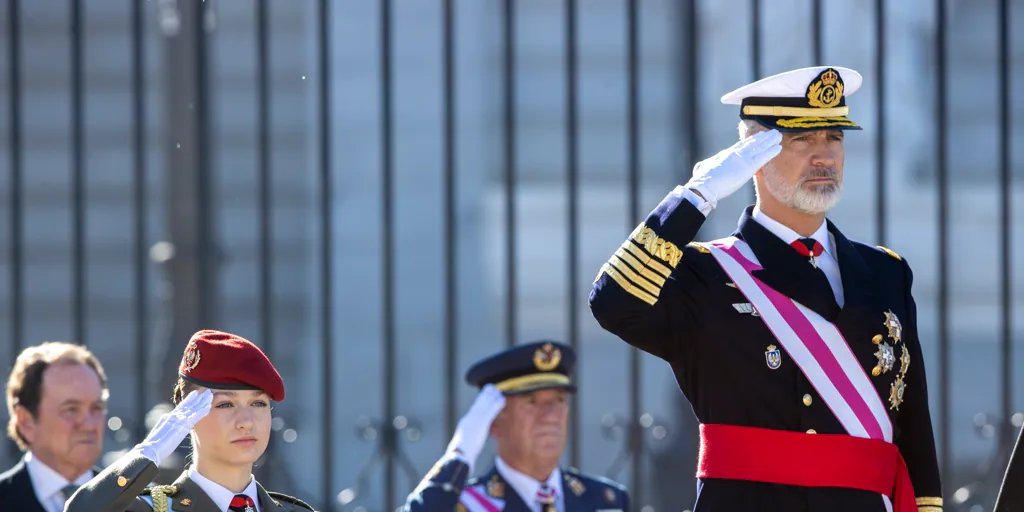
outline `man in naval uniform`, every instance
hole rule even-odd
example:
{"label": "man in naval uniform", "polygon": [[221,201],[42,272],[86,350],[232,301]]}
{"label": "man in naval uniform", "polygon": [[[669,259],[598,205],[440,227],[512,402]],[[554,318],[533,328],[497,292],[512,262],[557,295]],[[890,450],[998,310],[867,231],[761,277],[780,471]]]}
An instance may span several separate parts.
{"label": "man in naval uniform", "polygon": [[[599,325],[630,344],[669,362],[701,425],[695,512],[798,511],[941,511],[942,502],[910,268],[906,260],[890,250],[849,240],[825,215],[839,200],[843,175],[845,130],[860,129],[848,116],[847,100],[863,82],[857,71],[838,67],[811,67],[770,76],[724,95],[722,103],[740,106],[740,142],[695,165],[690,182],[676,188],[645,218],[599,271],[588,302]],[[745,209],[732,236],[707,243],[693,242],[701,225],[719,202],[753,178],[757,204]]]}
{"label": "man in naval uniform", "polygon": [[[566,445],[568,414],[568,394],[576,390],[570,379],[575,365],[575,354],[570,346],[550,341],[540,341],[514,347],[489,357],[473,365],[466,374],[467,382],[481,390],[466,415],[462,417],[444,455],[410,495],[404,507],[407,512],[435,511],[524,512],[629,511],[629,495],[622,485],[604,478],[585,475],[573,469],[560,469],[559,462]],[[479,477],[470,479],[477,459],[489,435],[496,440],[497,454],[492,467]]]}

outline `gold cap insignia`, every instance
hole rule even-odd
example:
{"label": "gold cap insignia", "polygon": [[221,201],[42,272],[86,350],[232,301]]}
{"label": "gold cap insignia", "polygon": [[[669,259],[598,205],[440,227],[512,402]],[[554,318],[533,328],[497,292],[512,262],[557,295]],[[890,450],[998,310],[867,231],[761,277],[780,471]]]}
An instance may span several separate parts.
{"label": "gold cap insignia", "polygon": [[198,365],[201,358],[198,346],[195,342],[190,342],[187,347],[184,354],[181,365],[182,373],[187,373],[193,371]]}
{"label": "gold cap insignia", "polygon": [[496,474],[487,484],[487,492],[489,496],[500,499],[504,498],[505,491],[505,487],[504,482],[499,479]]}
{"label": "gold cap insignia", "polygon": [[828,68],[820,73],[816,80],[812,81],[807,90],[806,95],[810,106],[820,108],[829,108],[834,107],[840,104],[843,94],[844,86],[841,78],[838,72],[832,68]]}
{"label": "gold cap insignia", "polygon": [[541,371],[550,371],[556,368],[560,362],[561,358],[560,350],[556,348],[550,343],[545,343],[542,347],[536,350],[533,357],[533,361],[536,368]]}

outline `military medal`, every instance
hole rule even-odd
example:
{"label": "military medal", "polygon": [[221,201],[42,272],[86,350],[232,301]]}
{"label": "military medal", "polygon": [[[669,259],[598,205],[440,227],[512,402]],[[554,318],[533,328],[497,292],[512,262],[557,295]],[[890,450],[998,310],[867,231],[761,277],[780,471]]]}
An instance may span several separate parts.
{"label": "military medal", "polygon": [[900,359],[901,363],[901,373],[905,376],[909,368],[910,360],[909,352],[906,347],[905,343],[902,348],[902,351]]}
{"label": "military medal", "polygon": [[890,385],[890,395],[889,397],[890,409],[898,410],[901,403],[903,402],[906,385],[902,374],[899,374],[894,382]]}
{"label": "military medal", "polygon": [[885,313],[885,319],[884,324],[888,331],[888,336],[893,339],[895,344],[897,344],[901,341],[902,329],[901,323],[894,313],[891,310]]}
{"label": "military medal", "polygon": [[766,362],[768,367],[773,370],[778,369],[781,365],[781,351],[774,345],[769,345],[766,350],[765,353]]}
{"label": "military medal", "polygon": [[878,343],[878,350],[874,354],[878,360],[877,364],[872,370],[872,375],[875,376],[885,373],[893,369],[896,359],[893,348],[885,342]]}

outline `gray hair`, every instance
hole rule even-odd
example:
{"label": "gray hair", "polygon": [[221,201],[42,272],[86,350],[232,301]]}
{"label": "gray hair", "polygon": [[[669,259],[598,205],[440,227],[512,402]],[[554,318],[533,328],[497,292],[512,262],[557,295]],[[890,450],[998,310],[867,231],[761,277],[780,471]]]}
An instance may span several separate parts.
{"label": "gray hair", "polygon": [[738,125],[738,132],[740,140],[742,140],[752,136],[760,132],[767,131],[769,130],[769,128],[755,120],[751,119],[741,119]]}

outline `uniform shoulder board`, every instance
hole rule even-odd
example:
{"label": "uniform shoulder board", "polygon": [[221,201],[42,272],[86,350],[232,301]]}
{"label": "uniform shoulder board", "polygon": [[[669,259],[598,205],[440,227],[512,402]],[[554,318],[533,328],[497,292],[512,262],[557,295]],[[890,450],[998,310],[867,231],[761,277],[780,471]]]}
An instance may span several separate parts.
{"label": "uniform shoulder board", "polygon": [[155,493],[162,494],[166,496],[172,496],[177,493],[178,489],[175,485],[159,485],[146,488],[141,491],[140,495],[152,495]]}
{"label": "uniform shoulder board", "polygon": [[691,247],[704,254],[710,254],[710,250],[701,243],[695,242],[691,242],[687,244],[687,247]]}
{"label": "uniform shoulder board", "polygon": [[890,256],[894,258],[898,261],[902,261],[902,259],[898,254],[891,250],[883,246],[877,246],[877,248],[888,254]]}
{"label": "uniform shoulder board", "polygon": [[268,491],[267,494],[271,497],[277,500],[293,504],[308,510],[316,512],[314,508],[300,499],[295,497],[284,494],[278,492]]}
{"label": "uniform shoulder board", "polygon": [[625,485],[600,475],[592,475],[584,473],[573,467],[569,467],[564,472],[585,481],[596,483],[610,487],[620,491],[626,491]]}

